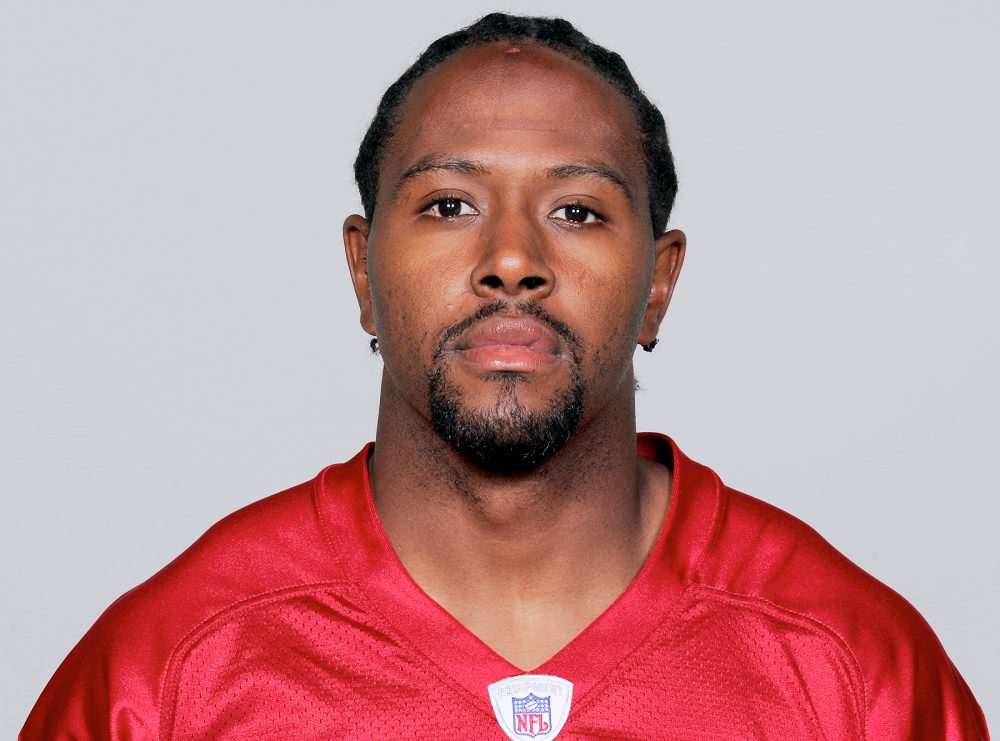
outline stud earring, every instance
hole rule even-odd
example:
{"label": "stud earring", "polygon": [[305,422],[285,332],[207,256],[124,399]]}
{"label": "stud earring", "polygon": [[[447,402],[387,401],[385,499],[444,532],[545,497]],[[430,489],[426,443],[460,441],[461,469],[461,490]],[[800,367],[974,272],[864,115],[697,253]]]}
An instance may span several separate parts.
{"label": "stud earring", "polygon": [[372,338],[369,344],[371,349],[372,354],[379,354],[378,339],[376,338]]}
{"label": "stud earring", "polygon": [[641,345],[642,349],[647,352],[652,352],[658,343],[658,338],[654,338],[653,340],[645,344]]}

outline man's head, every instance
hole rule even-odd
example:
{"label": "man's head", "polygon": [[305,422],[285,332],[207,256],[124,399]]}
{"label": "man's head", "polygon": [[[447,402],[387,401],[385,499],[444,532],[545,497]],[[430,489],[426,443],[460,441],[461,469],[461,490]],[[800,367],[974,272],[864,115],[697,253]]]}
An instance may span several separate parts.
{"label": "man's head", "polygon": [[404,101],[415,82],[444,61],[463,49],[500,41],[525,42],[548,47],[589,66],[631,102],[646,166],[650,216],[654,235],[664,231],[675,199],[678,183],[663,116],[641,90],[620,55],[593,42],[565,19],[527,17],[493,13],[460,30],[442,37],[432,43],[384,94],[359,149],[354,165],[355,176],[367,220],[372,222],[378,200],[380,160],[393,133]]}
{"label": "man's head", "polygon": [[365,330],[378,337],[385,364],[381,413],[423,418],[461,454],[488,472],[509,473],[531,469],[560,450],[579,428],[597,420],[635,424],[631,352],[655,338],[683,259],[684,237],[679,231],[662,233],[677,186],[661,116],[641,94],[619,56],[595,46],[564,21],[494,15],[438,41],[387,92],[360,151],[356,169],[367,218],[352,215],[345,224],[345,243]]}

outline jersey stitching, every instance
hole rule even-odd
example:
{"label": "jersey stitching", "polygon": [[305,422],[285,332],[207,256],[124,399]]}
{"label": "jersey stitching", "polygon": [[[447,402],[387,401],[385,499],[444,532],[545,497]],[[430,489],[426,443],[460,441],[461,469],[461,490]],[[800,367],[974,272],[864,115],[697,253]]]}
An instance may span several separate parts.
{"label": "jersey stitching", "polygon": [[690,591],[691,585],[680,591],[673,603],[666,609],[662,618],[655,623],[646,636],[643,637],[631,651],[629,651],[602,676],[594,682],[589,690],[574,701],[570,713],[570,718],[584,710],[598,698],[597,690],[606,684],[607,678],[621,666],[647,646],[659,632],[662,626],[674,617],[679,607],[683,602],[683,597]]}
{"label": "jersey stitching", "polygon": [[350,584],[365,598],[367,610],[376,615],[387,625],[391,627],[398,640],[415,653],[423,658],[446,683],[459,690],[473,700],[473,705],[491,719],[494,719],[494,712],[491,706],[484,710],[485,701],[462,684],[453,679],[434,659],[426,654],[404,634],[380,611],[360,584]]}
{"label": "jersey stitching", "polygon": [[[632,650],[628,652],[601,677],[595,680],[590,689],[575,701],[571,710],[571,716],[588,705],[591,697],[596,697],[595,690],[604,684],[609,676],[650,642],[668,620],[674,616],[678,607],[691,587],[691,581],[687,582],[677,595],[672,604],[667,607],[663,617],[654,624],[648,633]],[[721,529],[722,515],[725,508],[725,490],[722,486],[721,479],[713,472],[707,469],[712,475],[715,497],[715,504],[711,532],[693,569],[694,574],[698,575],[712,545],[716,540]],[[677,481],[677,492],[681,491],[682,486],[687,487],[689,495],[696,495],[691,486],[685,482]],[[685,467],[688,477],[699,464],[688,460]],[[679,468],[676,455],[674,458],[674,477]],[[670,507],[676,506],[676,502],[671,502]]]}
{"label": "jersey stitching", "polygon": [[312,503],[322,536],[334,560],[338,573],[344,576],[346,571],[344,561],[344,555],[336,548],[330,536],[322,507],[322,497],[323,483],[328,471],[335,466],[344,464],[333,464],[323,469],[312,481],[312,490],[311,495]]}
{"label": "jersey stitching", "polygon": [[[780,605],[759,595],[745,594],[706,584],[695,584],[694,588],[717,596],[722,595],[753,601],[765,604],[777,611],[798,617],[802,620],[820,626],[829,634],[828,639],[832,638],[837,646],[848,656],[856,674],[860,681],[860,690],[863,711],[862,716],[862,730],[863,738],[866,736],[869,710],[864,674],[861,669],[860,663],[849,644],[839,632],[822,620],[798,611]],[[854,687],[855,695],[859,688]]]}
{"label": "jersey stitching", "polygon": [[[337,564],[339,572],[342,576],[342,582],[352,587],[365,599],[368,609],[382,620],[386,625],[390,625],[398,640],[424,659],[446,683],[458,689],[473,700],[473,705],[488,718],[493,718],[492,707],[484,708],[482,699],[461,684],[453,680],[447,672],[413,643],[376,607],[362,584],[351,578],[344,566],[343,557],[330,539],[325,518],[321,509],[321,491],[325,488],[323,481],[328,470],[339,464],[333,464],[322,471],[313,481],[313,504],[316,510],[324,540],[330,549]],[[383,541],[383,546],[391,550],[391,544]],[[384,531],[378,534],[384,539]]]}
{"label": "jersey stitching", "polygon": [[711,532],[694,567],[692,579],[696,579],[702,572],[702,567],[708,556],[709,552],[720,537],[725,511],[728,506],[729,497],[727,490],[723,487],[720,477],[710,470],[715,488],[715,509]]}
{"label": "jersey stitching", "polygon": [[231,603],[207,617],[182,637],[173,648],[167,661],[164,675],[160,706],[159,736],[164,741],[171,741],[176,709],[176,702],[180,687],[180,674],[187,653],[201,633],[209,628],[211,624],[239,610],[268,602],[272,602],[289,595],[313,592],[325,588],[341,585],[354,586],[342,579],[325,582],[292,585],[244,598]]}

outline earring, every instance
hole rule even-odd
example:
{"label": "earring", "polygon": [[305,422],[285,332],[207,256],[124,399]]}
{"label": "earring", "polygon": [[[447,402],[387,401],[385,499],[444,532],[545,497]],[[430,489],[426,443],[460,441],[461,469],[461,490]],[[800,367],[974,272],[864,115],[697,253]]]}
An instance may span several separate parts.
{"label": "earring", "polygon": [[652,352],[658,343],[658,338],[654,338],[653,340],[645,344],[641,345],[642,349],[647,352]]}
{"label": "earring", "polygon": [[378,339],[376,338],[372,338],[369,344],[371,349],[372,354],[379,354]]}

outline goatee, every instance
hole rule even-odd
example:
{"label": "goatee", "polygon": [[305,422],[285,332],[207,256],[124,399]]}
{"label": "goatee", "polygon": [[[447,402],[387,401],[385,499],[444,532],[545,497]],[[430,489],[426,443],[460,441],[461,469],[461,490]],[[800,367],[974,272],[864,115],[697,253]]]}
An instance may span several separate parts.
{"label": "goatee", "polygon": [[571,376],[569,385],[553,397],[542,411],[532,412],[523,405],[517,395],[517,385],[531,382],[525,374],[508,371],[496,373],[494,379],[498,389],[496,403],[486,411],[471,410],[462,405],[461,390],[447,379],[444,360],[446,344],[477,322],[509,308],[508,304],[499,301],[484,306],[472,316],[445,331],[440,341],[428,377],[431,420],[437,434],[465,458],[486,472],[510,474],[521,473],[534,469],[562,449],[579,427],[583,411],[585,388],[580,371],[579,353],[580,341],[568,326],[550,316],[534,303],[524,302],[515,305],[518,311],[545,323],[562,338],[569,353]]}

